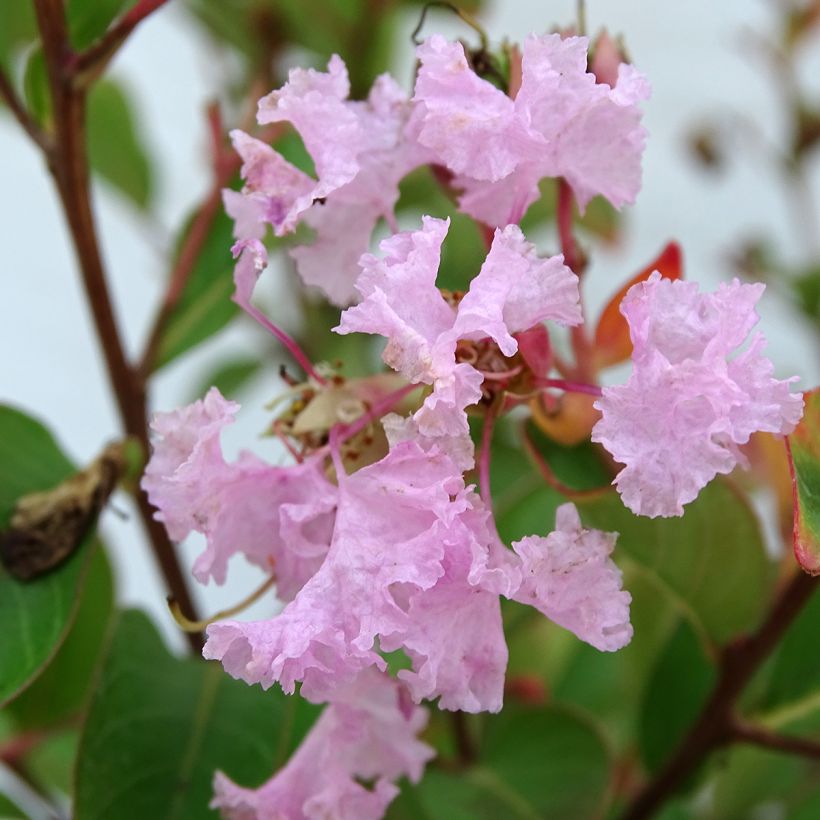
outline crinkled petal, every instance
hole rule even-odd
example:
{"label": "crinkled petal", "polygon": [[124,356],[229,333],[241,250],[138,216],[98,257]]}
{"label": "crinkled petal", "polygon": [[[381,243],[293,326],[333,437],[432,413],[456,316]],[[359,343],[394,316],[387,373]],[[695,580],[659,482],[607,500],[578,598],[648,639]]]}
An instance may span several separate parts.
{"label": "crinkled petal", "polygon": [[[383,335],[389,340],[383,355],[384,361],[411,381],[430,383],[439,375],[438,371],[448,358],[436,345],[441,335],[452,327],[455,315],[435,285],[440,259],[441,246],[449,226],[449,221],[424,216],[422,230],[397,234],[379,244],[384,258],[366,255],[361,260],[362,272],[355,286],[363,298],[359,304],[343,312],[335,332],[342,334],[357,332]],[[449,370],[454,365],[451,349],[449,354]]]}
{"label": "crinkled petal", "polygon": [[433,587],[444,571],[445,544],[465,528],[458,516],[469,507],[461,475],[446,455],[425,451],[414,442],[399,443],[383,460],[341,479],[333,541],[325,562],[282,613],[270,621],[253,623],[223,622],[210,625],[204,656],[221,660],[229,674],[267,687],[277,680],[285,691],[292,692],[296,681],[303,681],[302,695],[319,700],[327,697],[340,682],[349,681],[365,666],[384,666],[375,649],[376,636],[403,631],[409,627],[405,593],[401,606],[394,596],[394,587],[418,592]]}
{"label": "crinkled petal", "polygon": [[316,200],[323,198],[354,178],[360,167],[358,156],[365,136],[358,118],[346,101],[349,91],[349,82],[346,66],[338,55],[333,55],[328,63],[327,72],[297,68],[290,70],[288,81],[282,88],[272,92],[260,100],[257,118],[260,124],[288,121],[295,127],[314,163],[317,181],[311,190],[295,200],[291,206],[287,219],[294,220]]}
{"label": "crinkled petal", "polygon": [[583,528],[577,511],[573,504],[568,503],[559,507],[556,513],[556,530],[546,537],[530,536],[512,544],[514,550],[521,557],[523,581],[514,599],[533,606],[559,625],[573,632],[576,636],[602,651],[616,651],[630,642],[633,631],[629,620],[630,594],[622,589],[622,574],[610,557],[617,535]]}
{"label": "crinkled petal", "polygon": [[461,43],[448,41],[440,35],[433,35],[416,49],[420,65],[416,81],[414,100],[424,111],[418,138],[421,143],[433,150],[440,162],[458,174],[466,174],[477,179],[495,181],[508,175],[520,161],[515,142],[521,131],[514,117],[513,101],[499,89],[477,76],[469,66]]}
{"label": "crinkled petal", "polygon": [[324,476],[321,460],[314,459],[289,467],[274,467],[246,453],[236,463],[225,462],[219,439],[223,427],[232,422],[239,405],[224,400],[216,388],[211,389],[204,399],[178,411],[156,415],[151,428],[159,435],[142,483],[152,504],[158,508],[157,519],[164,522],[172,539],[182,541],[192,530],[206,535],[207,547],[194,563],[194,574],[203,584],[212,578],[219,584],[225,580],[229,558],[240,552],[251,562],[276,575],[279,598],[290,600],[321,565],[330,545],[337,491]]}
{"label": "crinkled petal", "polygon": [[633,340],[633,373],[625,385],[604,388],[602,397],[594,405],[603,415],[591,432],[593,440],[603,444],[616,460],[625,465],[614,481],[625,503],[633,512],[651,517],[683,515],[683,509],[715,475],[728,473],[743,460],[738,446],[747,442],[751,433],[758,430],[786,434],[792,430],[802,414],[802,395],[788,391],[791,380],[779,381],[772,378],[772,364],[762,355],[763,339],[758,334],[747,351],[734,355],[756,322],[754,307],[763,287],[743,285],[736,281],[720,287],[716,294],[699,294],[696,283],[664,281],[656,272],[644,283],[631,288],[621,305]]}
{"label": "crinkled petal", "polygon": [[[427,722],[427,710],[404,703],[401,684],[373,670],[366,670],[347,686],[340,688],[285,767],[259,789],[246,789],[238,786],[219,771],[214,780],[215,797],[210,805],[231,820],[296,820],[306,818],[346,820],[379,820],[398,790],[393,782],[404,776],[417,783],[427,762],[434,754],[433,750],[416,738]],[[365,787],[361,781],[375,781],[372,788]]]}
{"label": "crinkled petal", "polygon": [[512,356],[519,346],[511,334],[526,330],[543,321],[552,320],[567,325],[576,325],[582,322],[577,276],[564,264],[563,255],[542,259],[538,257],[534,245],[526,240],[518,225],[510,225],[502,230],[496,230],[490,250],[478,276],[471,282],[469,290],[459,304],[453,334],[456,339],[478,339],[489,336],[495,340],[505,356]]}

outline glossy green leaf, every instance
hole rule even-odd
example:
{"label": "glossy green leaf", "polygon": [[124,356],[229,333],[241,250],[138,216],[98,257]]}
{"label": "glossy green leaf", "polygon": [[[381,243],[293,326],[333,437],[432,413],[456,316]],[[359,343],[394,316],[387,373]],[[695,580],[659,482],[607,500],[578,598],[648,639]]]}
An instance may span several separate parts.
{"label": "glossy green leaf", "polygon": [[127,95],[120,85],[110,80],[101,80],[94,85],[88,98],[87,127],[89,158],[93,170],[142,209],[149,207],[153,188],[151,165],[147,149],[141,138],[136,118]]}
{"label": "glossy green leaf", "polygon": [[[89,535],[68,561],[56,569],[32,581],[22,582],[12,577],[0,565],[0,629],[4,637],[0,642],[0,706],[5,703],[33,681],[51,659],[65,639],[75,614],[94,549],[93,536]],[[29,493],[50,489],[72,474],[73,467],[45,427],[25,414],[7,406],[0,406],[0,530],[7,526],[18,498]]]}
{"label": "glossy green leaf", "polygon": [[43,673],[26,690],[7,706],[5,711],[20,729],[37,729],[68,721],[82,709],[90,694],[92,680],[109,622],[113,612],[114,593],[111,569],[103,549],[97,549],[93,555],[75,619],[66,639]]}
{"label": "glossy green leaf", "polygon": [[286,697],[277,689],[266,692],[229,677],[219,664],[193,659],[180,660],[170,655],[146,615],[128,610],[117,618],[111,643],[94,693],[82,737],[76,771],[75,820],[143,820],[147,817],[191,819],[214,817],[208,806],[214,773],[218,768],[243,785],[257,787],[281,766],[314,719],[317,709],[296,697]]}
{"label": "glossy green leaf", "polygon": [[[220,210],[207,235],[179,301],[168,321],[158,351],[157,367],[163,366],[220,330],[237,314],[238,308],[231,300],[233,292],[233,262],[230,249],[233,243],[232,232],[232,221]],[[180,236],[179,246],[190,229],[190,221]]]}
{"label": "glossy green leaf", "polygon": [[583,717],[555,707],[543,708],[526,707],[508,704],[500,714],[489,718],[479,761],[464,771],[452,773],[430,767],[419,785],[405,788],[402,796],[387,814],[392,818],[417,818],[424,820],[478,820],[503,817],[513,820],[543,820],[547,818],[580,820],[599,817],[606,799],[610,775],[609,753],[600,735]]}
{"label": "glossy green leaf", "polygon": [[820,387],[805,393],[805,410],[801,422],[788,438],[790,462],[794,492],[794,551],[798,562],[803,569],[812,574],[820,574]]}
{"label": "glossy green leaf", "polygon": [[1,792],[0,793],[0,817],[3,820],[25,820],[25,814],[11,799]]}
{"label": "glossy green leaf", "polygon": [[69,30],[69,34],[73,47],[79,50],[86,48],[103,34],[118,15],[123,11],[134,4],[133,0],[66,0],[66,14]]}
{"label": "glossy green leaf", "polygon": [[616,548],[616,562],[624,555],[632,559],[671,595],[704,639],[722,644],[738,634],[754,629],[772,596],[773,566],[767,557],[756,516],[738,489],[728,482],[719,478],[710,483],[686,509],[684,517],[650,519],[632,514],[613,491],[607,492],[599,498],[577,502],[586,525],[620,533]]}
{"label": "glossy green leaf", "polygon": [[698,637],[688,622],[683,620],[659,656],[647,686],[641,713],[639,730],[641,754],[645,764],[650,771],[654,771],[663,764],[678,745],[699,713],[714,684],[716,673],[713,665],[705,655]]}

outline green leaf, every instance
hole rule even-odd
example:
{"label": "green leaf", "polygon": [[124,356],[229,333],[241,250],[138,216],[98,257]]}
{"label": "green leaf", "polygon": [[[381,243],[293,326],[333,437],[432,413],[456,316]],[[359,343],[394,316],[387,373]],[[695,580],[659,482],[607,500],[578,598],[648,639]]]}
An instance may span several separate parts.
{"label": "green leaf", "polygon": [[236,399],[243,389],[260,371],[263,363],[256,357],[239,357],[234,359],[220,363],[211,373],[202,380],[200,386],[194,394],[193,399],[202,398],[212,386],[216,387],[225,398]]}
{"label": "green leaf", "polygon": [[82,737],[76,772],[75,820],[143,820],[147,817],[190,819],[214,817],[209,809],[214,771],[221,770],[241,784],[255,788],[271,776],[298,743],[316,715],[316,708],[297,697],[286,697],[278,689],[266,692],[230,678],[219,664],[171,657],[148,618],[140,612],[126,611],[117,620],[110,646],[90,707]]}
{"label": "green leaf", "polygon": [[[168,321],[160,343],[156,367],[162,367],[185,352],[211,336],[223,327],[236,315],[238,308],[231,300],[234,286],[232,277],[233,263],[230,250],[233,243],[232,234],[233,223],[220,209],[213,225],[207,235],[179,301]],[[190,219],[180,236],[178,250],[191,227]]]}
{"label": "green leaf", "polygon": [[89,696],[93,674],[97,666],[108,624],[113,613],[114,593],[111,569],[103,549],[96,549],[92,558],[76,617],[67,637],[54,658],[37,680],[12,702],[4,711],[13,718],[18,729],[39,729],[67,721],[82,709]]}
{"label": "green leaf", "polygon": [[133,0],[67,0],[66,13],[70,39],[75,49],[81,50],[87,47],[105,33],[109,26],[118,15],[128,7],[134,4]]}
{"label": "green leaf", "polygon": [[[70,558],[54,570],[32,581],[20,582],[0,567],[0,630],[4,636],[0,643],[0,707],[32,682],[52,658],[65,639],[75,614],[94,549],[94,537],[90,534]],[[0,529],[7,527],[17,500],[27,494],[52,488],[75,471],[45,426],[19,411],[0,404]]]}
{"label": "green leaf", "polygon": [[88,148],[91,167],[99,175],[142,209],[148,208],[151,202],[152,182],[151,165],[147,150],[139,135],[139,129],[127,95],[118,83],[110,80],[101,80],[94,85],[89,95],[87,117]]}
{"label": "green leaf", "polygon": [[758,522],[754,513],[738,489],[725,480],[718,478],[709,484],[687,508],[683,517],[651,519],[634,515],[626,509],[614,491],[607,492],[599,498],[577,502],[582,517],[587,524],[601,529],[620,533],[616,548],[616,562],[624,555],[632,559],[669,593],[705,640],[721,644],[742,632],[749,631],[758,624],[771,597],[773,578],[773,567],[766,554]]}
{"label": "green leaf", "polygon": [[37,38],[37,30],[32,3],[28,0],[16,0],[12,2],[3,3],[2,20],[2,25],[0,25],[0,64],[8,68],[14,63],[14,59],[21,48],[35,42]]}
{"label": "green leaf", "polygon": [[610,757],[602,738],[586,719],[557,707],[535,708],[508,704],[500,714],[489,718],[480,758],[476,765],[456,774],[429,767],[420,785],[405,788],[401,797],[388,813],[389,818],[411,817],[432,820],[475,820],[502,818],[514,820],[537,820],[545,818],[582,820],[601,816],[610,778]]}
{"label": "green leaf", "polygon": [[26,62],[23,80],[23,85],[26,105],[34,119],[40,126],[47,127],[52,117],[52,108],[45,60],[42,48],[38,46],[30,53]]}
{"label": "green leaf", "polygon": [[661,653],[647,686],[641,714],[639,733],[642,758],[649,771],[655,771],[662,765],[678,745],[699,713],[713,686],[716,676],[715,669],[704,653],[702,645],[689,623],[683,620]]}
{"label": "green leaf", "polygon": [[811,574],[820,574],[820,387],[805,393],[805,409],[803,419],[788,439],[788,445],[795,501],[794,520],[794,551],[798,562],[803,569]]}

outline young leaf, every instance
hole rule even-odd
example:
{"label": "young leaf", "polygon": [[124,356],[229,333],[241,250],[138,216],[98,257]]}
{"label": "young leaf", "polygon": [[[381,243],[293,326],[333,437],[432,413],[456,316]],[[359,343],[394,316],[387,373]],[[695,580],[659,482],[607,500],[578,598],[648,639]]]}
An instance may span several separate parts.
{"label": "young leaf", "polygon": [[[17,580],[0,566],[0,630],[4,636],[0,644],[0,707],[30,684],[52,658],[64,640],[75,615],[94,549],[94,533],[90,533],[69,559],[53,571],[27,582]],[[45,427],[21,412],[6,406],[0,406],[0,531],[7,527],[17,500],[22,496],[53,487],[72,474],[73,467]]]}
{"label": "young leaf", "polygon": [[132,0],[69,0],[66,4],[66,13],[71,41],[74,48],[80,50],[87,47],[102,35],[117,16],[129,6],[133,4]]}
{"label": "young leaf", "polygon": [[600,369],[625,361],[631,355],[632,347],[627,323],[619,309],[621,302],[629,289],[634,285],[645,280],[657,269],[664,277],[674,280],[682,278],[682,260],[681,249],[677,243],[669,242],[657,258],[631,279],[612,297],[602,312],[595,331],[594,341],[596,366]]}
{"label": "young leaf", "polygon": [[820,574],[820,387],[804,394],[805,408],[803,419],[787,440],[793,487],[794,509],[794,546],[795,556],[800,566],[807,572],[813,575]]}
{"label": "young leaf", "polygon": [[[158,351],[156,367],[161,367],[223,328],[236,314],[239,308],[231,301],[234,286],[232,277],[233,263],[230,251],[232,244],[232,222],[220,209],[206,238],[181,297],[165,328]],[[188,221],[180,236],[179,247],[191,227]]]}
{"label": "young leaf", "polygon": [[116,620],[112,638],[86,720],[77,763],[74,814],[75,820],[142,820],[147,817],[184,818],[191,820],[215,816],[207,807],[212,795],[212,779],[217,768],[241,783],[256,787],[269,778],[284,762],[310,726],[317,709],[297,697],[287,697],[277,689],[266,692],[230,678],[218,664],[191,659],[181,660],[170,655],[146,615],[136,611],[125,611]]}
{"label": "young leaf", "polygon": [[118,83],[104,79],[94,85],[88,98],[88,146],[90,162],[93,170],[142,209],[148,208],[151,201],[152,188],[151,165],[146,147],[140,138],[139,129],[127,95]]}

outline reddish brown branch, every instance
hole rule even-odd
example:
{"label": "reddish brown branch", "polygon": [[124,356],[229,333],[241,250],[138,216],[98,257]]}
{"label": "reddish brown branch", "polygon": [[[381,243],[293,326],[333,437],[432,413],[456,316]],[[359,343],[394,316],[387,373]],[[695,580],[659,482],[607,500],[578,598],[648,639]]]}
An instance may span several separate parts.
{"label": "reddish brown branch", "polygon": [[84,51],[70,55],[66,61],[66,68],[76,84],[86,86],[100,75],[134,29],[153,12],[165,4],[168,0],[140,0],[110,27],[103,36]]}
{"label": "reddish brown branch", "polygon": [[773,750],[820,760],[820,742],[802,738],[779,734],[761,726],[757,726],[737,719],[731,728],[732,739]]}
{"label": "reddish brown branch", "polygon": [[773,650],[817,587],[817,579],[800,572],[780,591],[766,620],[755,633],[725,648],[721,658],[717,682],[711,696],[693,726],[676,751],[659,772],[636,797],[623,816],[623,820],[638,820],[651,817],[654,813],[702,763],[712,751],[736,739],[735,707],[738,698],[752,677]]}
{"label": "reddish brown branch", "polygon": [[[85,92],[74,85],[65,67],[65,55],[70,54],[62,0],[35,0],[34,4],[42,40],[54,112],[55,141],[49,164],[67,221],[83,283],[123,427],[127,433],[137,439],[147,454],[149,445],[146,417],[145,385],[138,372],[133,369],[126,358],[116,319],[114,315],[105,272],[100,253],[90,198],[88,161],[85,131]],[[153,512],[145,495],[137,491],[138,509],[148,533],[153,552],[173,596],[190,612],[195,611],[186,580],[182,574],[176,555],[163,526],[154,520]],[[197,650],[201,648],[201,636],[191,635],[190,644]]]}

